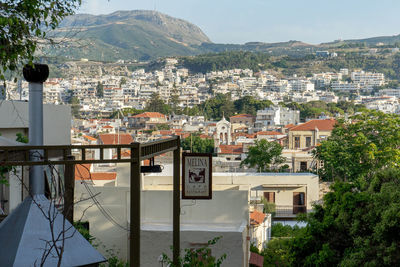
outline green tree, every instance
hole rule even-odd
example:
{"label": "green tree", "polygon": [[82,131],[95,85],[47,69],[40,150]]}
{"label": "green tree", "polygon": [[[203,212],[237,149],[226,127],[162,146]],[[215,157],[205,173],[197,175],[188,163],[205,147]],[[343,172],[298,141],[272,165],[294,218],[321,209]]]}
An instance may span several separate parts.
{"label": "green tree", "polygon": [[1,13],[0,18],[0,79],[5,79],[4,74],[6,70],[15,71],[19,65],[33,61],[34,53],[37,47],[39,40],[46,38],[46,32],[56,28],[62,19],[69,15],[72,15],[81,4],[81,0],[43,0],[39,1],[29,0],[3,0],[0,4]]}
{"label": "green tree", "polygon": [[216,244],[218,240],[223,237],[217,237],[213,239],[208,241],[207,245],[197,249],[189,248],[185,249],[185,253],[182,258],[179,258],[179,266],[174,265],[172,260],[163,252],[163,261],[170,265],[167,266],[176,267],[220,267],[223,262],[226,258],[226,254],[221,255],[219,258],[212,256],[212,251],[211,246]]}
{"label": "green tree", "polygon": [[124,85],[128,82],[127,81],[125,77],[123,77],[120,79],[119,86],[119,87],[123,87],[121,86]]}
{"label": "green tree", "polygon": [[183,150],[188,150],[194,153],[214,153],[214,140],[210,138],[201,138],[201,137],[197,135],[193,135],[191,136],[186,138],[181,141],[181,146]]}
{"label": "green tree", "polygon": [[171,110],[170,106],[165,103],[164,100],[161,99],[158,93],[153,93],[151,96],[150,100],[147,103],[145,110],[147,111],[154,112],[158,112],[166,115],[169,114],[170,114]]}
{"label": "green tree", "polygon": [[79,99],[75,96],[73,96],[73,98],[72,96],[70,100],[71,108],[71,112],[73,116],[73,117],[78,118],[80,117],[80,103]]}
{"label": "green tree", "polygon": [[102,98],[104,97],[104,87],[103,85],[99,80],[96,87],[96,93],[97,97]]}
{"label": "green tree", "polygon": [[281,156],[283,148],[279,143],[275,142],[269,142],[264,139],[260,140],[256,140],[255,145],[250,147],[247,157],[241,162],[241,166],[245,165],[251,168],[257,168],[257,171],[264,172],[279,171],[283,171],[288,168],[287,164],[281,167],[278,166],[285,162],[285,157]]}
{"label": "green tree", "polygon": [[314,152],[314,155],[317,160],[323,161],[323,167],[317,171],[322,179],[330,181],[338,180],[349,181],[355,181],[360,177],[368,177],[372,175],[377,171],[390,167],[400,167],[400,116],[393,114],[385,114],[381,112],[369,111],[358,115],[353,116],[350,121],[339,120],[328,140],[321,143]]}
{"label": "green tree", "polygon": [[323,200],[323,204],[315,205],[314,212],[308,214],[306,219],[307,225],[301,233],[292,240],[290,251],[293,258],[293,263],[298,266],[400,266],[400,256],[398,252],[400,247],[400,170],[397,168],[380,170],[371,177],[365,177],[362,185],[354,183],[336,182],[332,187],[330,192],[326,194]]}

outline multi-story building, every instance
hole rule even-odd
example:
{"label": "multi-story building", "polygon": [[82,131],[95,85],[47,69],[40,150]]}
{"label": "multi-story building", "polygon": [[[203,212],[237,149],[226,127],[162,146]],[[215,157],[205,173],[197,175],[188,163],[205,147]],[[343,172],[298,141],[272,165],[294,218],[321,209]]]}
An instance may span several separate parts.
{"label": "multi-story building", "polygon": [[265,109],[257,111],[257,114],[255,124],[255,128],[259,129],[266,128],[273,126],[281,126],[289,124],[298,124],[300,121],[300,111],[296,110],[291,110],[287,108],[279,106],[274,106]]}
{"label": "multi-story building", "polygon": [[289,129],[288,140],[288,148],[293,149],[300,150],[310,148],[315,146],[322,141],[326,139],[330,136],[335,124],[336,124],[336,120],[332,119],[326,119],[322,120],[311,120],[307,122],[293,127]]}
{"label": "multi-story building", "polygon": [[382,73],[376,73],[360,71],[358,72],[352,72],[351,74],[351,78],[353,82],[360,84],[361,87],[369,87],[382,86],[385,82],[384,74]]}

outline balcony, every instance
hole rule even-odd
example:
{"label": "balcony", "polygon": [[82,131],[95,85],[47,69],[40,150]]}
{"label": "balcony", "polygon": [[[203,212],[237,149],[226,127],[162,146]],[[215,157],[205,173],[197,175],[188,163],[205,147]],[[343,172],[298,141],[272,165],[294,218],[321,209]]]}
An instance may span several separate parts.
{"label": "balcony", "polygon": [[305,205],[276,205],[275,208],[275,218],[294,218],[300,213],[306,213],[307,211],[307,209]]}

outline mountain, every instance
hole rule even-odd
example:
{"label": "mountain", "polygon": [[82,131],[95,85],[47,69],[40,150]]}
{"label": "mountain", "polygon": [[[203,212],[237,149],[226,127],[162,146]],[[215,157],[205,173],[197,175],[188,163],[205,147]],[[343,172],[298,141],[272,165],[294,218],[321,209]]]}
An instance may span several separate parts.
{"label": "mountain", "polygon": [[380,44],[387,45],[393,45],[400,42],[400,33],[399,35],[387,36],[383,36],[373,37],[361,39],[357,39],[339,40],[322,44],[320,45],[326,45],[345,44],[365,44],[368,46],[375,46]]}
{"label": "mountain", "polygon": [[61,23],[59,28],[52,34],[62,41],[60,46],[54,49],[48,47],[44,50],[46,54],[62,56],[75,59],[82,58],[87,58],[95,60],[112,61],[120,59],[133,60],[131,59],[145,60],[164,56],[181,55],[192,55],[202,52],[198,47],[203,43],[211,43],[208,37],[202,32],[200,28],[186,21],[179,19],[154,11],[136,10],[132,11],[119,11],[106,15],[99,15],[79,14],[68,17]]}
{"label": "mountain", "polygon": [[293,41],[274,43],[252,42],[241,44],[220,44],[212,43],[199,27],[184,20],[175,18],[155,11],[135,10],[131,11],[119,11],[106,15],[77,14],[66,18],[52,34],[59,43],[56,47],[44,46],[39,50],[38,55],[54,58],[73,59],[87,58],[90,60],[114,62],[121,59],[130,61],[135,60],[144,61],[169,56],[189,56],[201,54],[231,51],[265,52],[271,55],[287,55],[297,57],[311,54],[320,49],[334,49],[343,45],[360,45],[374,46],[380,43],[392,45],[400,41],[400,35],[338,41],[316,45],[307,44],[300,41]]}

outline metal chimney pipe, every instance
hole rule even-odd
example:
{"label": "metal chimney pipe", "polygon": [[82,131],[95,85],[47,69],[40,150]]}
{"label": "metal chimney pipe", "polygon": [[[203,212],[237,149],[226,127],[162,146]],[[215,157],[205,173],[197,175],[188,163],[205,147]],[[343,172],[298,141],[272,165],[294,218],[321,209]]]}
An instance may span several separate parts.
{"label": "metal chimney pipe", "polygon": [[[24,77],[29,83],[29,145],[36,146],[43,146],[43,82],[48,78],[49,72],[48,66],[44,64],[34,64],[32,65],[25,65],[23,72]],[[43,195],[45,189],[43,168],[42,164],[37,166],[31,166],[29,173],[29,187],[31,195]],[[33,150],[29,152],[31,161],[38,161],[43,153],[41,150]]]}

